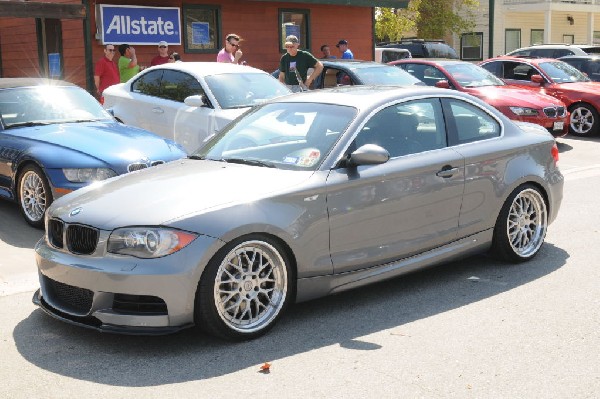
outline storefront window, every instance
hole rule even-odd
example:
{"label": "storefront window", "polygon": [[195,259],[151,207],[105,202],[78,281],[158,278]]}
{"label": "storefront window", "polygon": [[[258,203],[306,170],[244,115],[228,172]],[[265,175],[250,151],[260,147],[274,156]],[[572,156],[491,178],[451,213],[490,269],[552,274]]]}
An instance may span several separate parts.
{"label": "storefront window", "polygon": [[279,32],[280,38],[279,43],[281,52],[285,51],[284,47],[285,39],[288,35],[293,35],[297,36],[300,42],[300,49],[310,49],[309,18],[309,10],[287,9],[279,9],[279,24],[281,28]]}
{"label": "storefront window", "polygon": [[219,51],[221,47],[221,25],[220,6],[183,5],[184,32],[184,47],[186,53],[215,53]]}

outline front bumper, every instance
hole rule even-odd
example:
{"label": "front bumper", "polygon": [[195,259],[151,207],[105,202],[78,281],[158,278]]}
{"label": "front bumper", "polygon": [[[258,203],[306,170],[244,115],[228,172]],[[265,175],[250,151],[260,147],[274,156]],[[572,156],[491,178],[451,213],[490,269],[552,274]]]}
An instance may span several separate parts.
{"label": "front bumper", "polygon": [[165,334],[175,332],[193,325],[196,290],[205,265],[222,243],[217,239],[206,236],[199,236],[187,247],[171,255],[156,259],[143,259],[96,252],[94,256],[77,255],[52,247],[43,238],[36,244],[35,253],[41,288],[34,294],[33,302],[49,315],[68,323],[107,332],[130,334]]}

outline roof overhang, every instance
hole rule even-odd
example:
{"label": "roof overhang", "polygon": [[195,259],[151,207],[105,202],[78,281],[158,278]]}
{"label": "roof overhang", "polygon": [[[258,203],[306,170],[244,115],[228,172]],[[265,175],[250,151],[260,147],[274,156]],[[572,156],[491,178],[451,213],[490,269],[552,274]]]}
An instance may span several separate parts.
{"label": "roof overhang", "polygon": [[[338,5],[353,6],[376,7],[404,8],[408,7],[409,0],[286,0],[286,2],[294,3],[315,4],[323,4]],[[280,0],[249,0],[253,1],[280,2]]]}
{"label": "roof overhang", "polygon": [[42,18],[65,19],[86,19],[86,12],[84,4],[65,4],[22,1],[4,0],[0,0],[0,17],[29,18]]}

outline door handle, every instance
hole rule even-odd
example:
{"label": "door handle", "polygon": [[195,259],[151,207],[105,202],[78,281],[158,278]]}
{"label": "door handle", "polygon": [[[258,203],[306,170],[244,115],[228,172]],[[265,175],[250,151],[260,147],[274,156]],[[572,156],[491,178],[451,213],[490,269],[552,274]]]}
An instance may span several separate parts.
{"label": "door handle", "polygon": [[439,171],[436,174],[438,177],[447,178],[451,177],[456,173],[460,170],[459,169],[455,167],[449,166],[451,165],[446,165]]}
{"label": "door handle", "polygon": [[161,114],[165,112],[164,111],[162,108],[158,107],[154,107],[153,109],[152,107],[152,112],[155,113]]}

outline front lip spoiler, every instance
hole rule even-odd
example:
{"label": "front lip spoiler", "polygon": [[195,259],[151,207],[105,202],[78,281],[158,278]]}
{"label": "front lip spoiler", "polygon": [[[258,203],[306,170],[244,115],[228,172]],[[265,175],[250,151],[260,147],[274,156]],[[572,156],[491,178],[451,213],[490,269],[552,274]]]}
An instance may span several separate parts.
{"label": "front lip spoiler", "polygon": [[101,332],[111,333],[125,335],[165,335],[175,333],[194,326],[193,323],[175,327],[137,327],[121,326],[106,324],[102,324],[102,322],[96,318],[91,316],[81,317],[73,316],[62,312],[50,306],[43,298],[41,294],[41,289],[37,289],[32,298],[32,302],[43,310],[47,314],[56,319],[69,324],[94,330]]}

